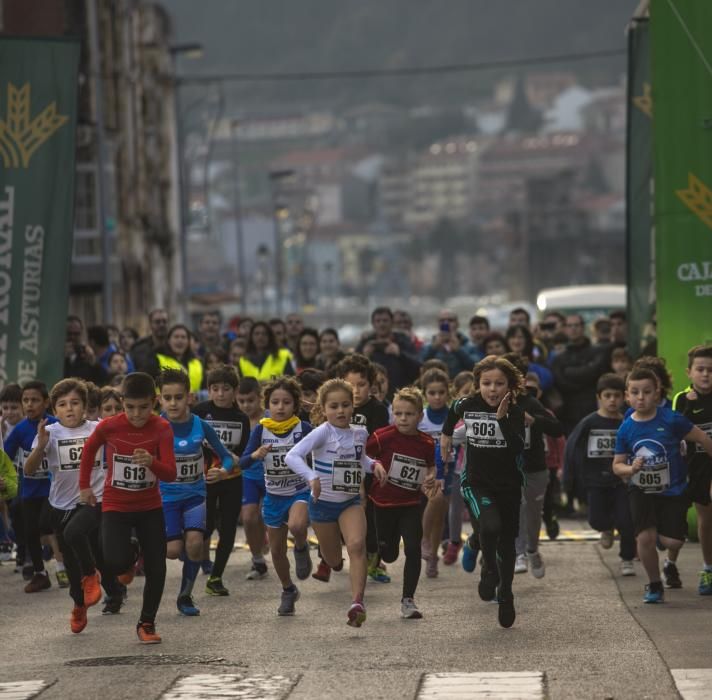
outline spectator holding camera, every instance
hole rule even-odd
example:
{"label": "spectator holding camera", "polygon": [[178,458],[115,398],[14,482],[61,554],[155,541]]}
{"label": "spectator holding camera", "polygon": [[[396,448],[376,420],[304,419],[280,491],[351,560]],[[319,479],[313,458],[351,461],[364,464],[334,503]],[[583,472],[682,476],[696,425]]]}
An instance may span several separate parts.
{"label": "spectator holding camera", "polygon": [[473,366],[473,360],[467,337],[458,330],[459,326],[458,315],[448,309],[442,309],[438,318],[438,332],[432,337],[432,341],[424,347],[421,353],[421,358],[423,362],[433,359],[439,359],[447,365],[449,375],[452,380],[460,372],[471,371]]}
{"label": "spectator holding camera", "polygon": [[107,382],[107,373],[98,361],[93,349],[84,343],[84,326],[82,321],[79,317],[71,315],[67,317],[65,337],[64,377],[76,377],[87,381],[91,381],[100,386]]}

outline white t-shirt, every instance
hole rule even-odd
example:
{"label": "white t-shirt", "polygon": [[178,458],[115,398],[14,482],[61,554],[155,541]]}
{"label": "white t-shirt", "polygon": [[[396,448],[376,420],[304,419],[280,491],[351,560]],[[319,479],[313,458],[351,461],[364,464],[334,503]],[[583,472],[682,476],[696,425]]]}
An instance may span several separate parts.
{"label": "white t-shirt", "polygon": [[[57,422],[45,427],[50,436],[45,452],[51,479],[49,498],[50,505],[61,510],[72,510],[79,502],[79,466],[85,441],[92,434],[99,422],[86,421],[77,428],[66,428]],[[103,453],[103,447],[97,454],[91,479],[91,488],[98,502],[102,501],[105,475]],[[33,448],[38,444],[38,438],[34,437]]]}

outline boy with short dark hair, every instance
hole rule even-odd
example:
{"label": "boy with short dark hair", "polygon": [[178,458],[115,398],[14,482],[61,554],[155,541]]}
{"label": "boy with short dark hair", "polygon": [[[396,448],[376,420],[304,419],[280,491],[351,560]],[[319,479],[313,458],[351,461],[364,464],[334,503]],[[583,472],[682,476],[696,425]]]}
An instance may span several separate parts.
{"label": "boy with short dark hair", "polygon": [[126,585],[132,578],[136,554],[131,537],[134,527],[144,559],[145,581],[142,610],[137,627],[139,642],[146,644],[161,643],[161,638],[155,631],[155,618],[164,589],[166,572],[166,543],[165,524],[158,481],[170,482],[176,480],[176,466],[170,422],[153,414],[156,397],[154,378],[144,373],[131,373],[125,379],[123,385],[123,402],[124,412],[101,421],[85,444],[80,465],[80,502],[94,504],[95,500],[91,487],[91,476],[98,450],[105,445],[106,474],[102,507],[102,546],[108,572],[121,575],[118,580]]}
{"label": "boy with short dark hair", "polygon": [[[697,514],[698,533],[703,557],[703,568],[699,576],[698,591],[700,595],[712,595],[712,501],[710,491],[712,479],[712,460],[699,445],[687,445],[688,479],[688,494],[695,507]],[[688,363],[687,374],[691,384],[673,398],[673,408],[688,418],[709,436],[712,437],[712,345],[697,345],[688,351]]]}
{"label": "boy with short dark hair", "polygon": [[[204,420],[216,433],[222,443],[233,458],[234,468],[221,479],[207,483],[205,543],[203,553],[203,566],[209,561],[209,546],[211,534],[217,524],[219,537],[214,563],[209,568],[209,576],[205,590],[209,595],[224,596],[229,594],[222,581],[222,577],[233,548],[242,501],[243,487],[243,478],[237,463],[247,444],[250,432],[250,419],[237,407],[236,396],[238,385],[238,375],[233,367],[223,365],[210,371],[207,376],[208,400],[193,407],[192,412]],[[215,451],[209,450],[207,455],[211,466],[218,466],[220,458]]]}
{"label": "boy with short dark hair", "polygon": [[611,469],[617,431],[623,421],[622,410],[625,392],[625,382],[615,374],[608,373],[599,378],[597,385],[598,410],[585,417],[574,429],[567,441],[565,455],[566,470],[572,470],[581,475],[587,494],[589,525],[600,533],[600,544],[605,549],[612,548],[614,541],[614,528],[618,530],[620,538],[621,575],[626,576],[635,575],[633,560],[635,556],[635,541],[628,497],[627,488]]}
{"label": "boy with short dark hair", "polygon": [[636,368],[629,374],[626,385],[626,397],[634,412],[624,421],[617,433],[613,469],[615,474],[629,482],[629,499],[637,544],[637,552],[649,578],[644,597],[644,603],[660,603],[664,601],[664,591],[661,579],[656,545],[658,537],[663,547],[676,552],[683,546],[687,530],[686,514],[689,502],[686,492],[688,467],[681,454],[680,444],[682,440],[699,444],[712,457],[712,438],[680,413],[657,405],[660,391],[658,378],[653,371],[645,368]]}
{"label": "boy with short dark hair", "polygon": [[[24,563],[25,552],[20,500],[18,491],[20,475],[16,473],[13,465],[14,479],[14,485],[11,489],[13,495],[0,497],[0,561],[9,561],[12,557],[12,541],[10,537],[10,530],[12,529],[17,545],[17,559],[20,566]],[[19,384],[7,384],[0,393],[0,440],[5,441],[17,424],[23,419],[22,404],[22,390]],[[8,476],[8,485],[11,480]]]}

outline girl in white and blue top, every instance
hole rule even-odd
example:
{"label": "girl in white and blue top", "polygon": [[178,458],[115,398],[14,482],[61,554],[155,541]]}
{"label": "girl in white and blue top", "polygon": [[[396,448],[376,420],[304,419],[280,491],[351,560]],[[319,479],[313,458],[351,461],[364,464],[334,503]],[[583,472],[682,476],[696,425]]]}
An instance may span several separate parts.
{"label": "girl in white and blue top", "polygon": [[[369,433],[362,426],[350,426],[353,409],[353,391],[351,385],[341,379],[331,379],[320,388],[317,401],[317,410],[327,419],[288,452],[285,461],[290,470],[310,483],[312,497],[309,503],[310,520],[319,542],[322,555],[327,564],[333,568],[341,563],[341,546],[342,536],[346,545],[350,563],[350,575],[353,601],[348,613],[348,625],[359,627],[366,620],[366,614],[363,601],[367,569],[365,549],[366,520],[359,493],[364,473],[371,473],[383,483],[388,476],[380,462],[370,459],[364,450]],[[313,468],[306,461],[311,456]]]}

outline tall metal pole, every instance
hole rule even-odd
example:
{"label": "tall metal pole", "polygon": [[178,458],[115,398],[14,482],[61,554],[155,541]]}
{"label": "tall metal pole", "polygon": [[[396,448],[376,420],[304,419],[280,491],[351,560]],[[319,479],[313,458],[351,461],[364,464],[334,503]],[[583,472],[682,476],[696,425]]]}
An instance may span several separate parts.
{"label": "tall metal pole", "polygon": [[244,233],[242,219],[239,173],[239,153],[237,133],[238,120],[231,120],[230,124],[233,160],[233,204],[234,216],[236,224],[236,236],[238,263],[238,271],[240,279],[240,286],[241,300],[240,304],[241,312],[243,316],[247,314],[247,294],[248,290],[246,266]]}
{"label": "tall metal pole", "polygon": [[187,228],[186,223],[188,219],[186,208],[186,194],[184,170],[183,143],[183,127],[180,96],[180,88],[181,84],[179,80],[175,80],[173,96],[176,131],[176,152],[179,203],[178,212],[179,238],[179,246],[181,277],[181,292],[180,296],[183,321],[187,322],[189,318],[189,310],[188,305],[190,287],[189,280],[187,238]]}
{"label": "tall metal pole", "polygon": [[96,181],[98,204],[98,226],[102,243],[102,299],[103,321],[106,325],[113,322],[113,283],[111,265],[111,242],[109,232],[106,224],[107,212],[107,188],[105,183],[106,148],[104,114],[103,110],[104,100],[99,43],[99,21],[97,0],[89,0],[87,3],[91,69],[94,81],[93,90],[96,125],[95,131],[96,137],[96,152],[97,176]]}
{"label": "tall metal pole", "polygon": [[278,205],[274,178],[271,182],[274,231],[275,259],[275,281],[274,281],[276,301],[276,307],[275,311],[278,318],[281,318],[283,301],[282,272],[282,252],[281,229],[278,212]]}

